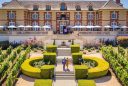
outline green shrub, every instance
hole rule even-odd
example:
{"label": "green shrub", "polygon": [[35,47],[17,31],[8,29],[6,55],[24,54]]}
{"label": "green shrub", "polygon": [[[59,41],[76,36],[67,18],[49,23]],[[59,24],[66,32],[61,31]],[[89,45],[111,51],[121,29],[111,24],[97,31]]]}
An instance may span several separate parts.
{"label": "green shrub", "polygon": [[71,48],[71,53],[78,53],[80,50],[80,45],[74,44],[76,45],[72,45],[70,46]]}
{"label": "green shrub", "polygon": [[96,62],[97,64],[97,66],[93,68],[88,69],[88,78],[95,78],[104,76],[108,73],[109,67],[109,63],[102,59],[95,57],[87,56],[89,57],[84,57],[85,60],[91,60]]}
{"label": "green shrub", "polygon": [[128,45],[128,37],[126,36],[118,36],[117,39],[119,45],[125,47],[127,47]]}
{"label": "green shrub", "polygon": [[46,48],[47,52],[54,52],[54,54],[57,50],[57,46],[55,45],[47,45]]}
{"label": "green shrub", "polygon": [[78,52],[80,53],[72,53],[73,63],[74,64],[79,64],[79,58],[82,58],[82,53]]}
{"label": "green shrub", "polygon": [[36,79],[34,85],[35,86],[52,86],[52,80],[48,79],[43,80],[45,79]]}
{"label": "green shrub", "polygon": [[41,67],[41,77],[44,79],[52,79],[54,75],[54,65],[45,65]]}
{"label": "green shrub", "polygon": [[41,78],[40,72],[42,71],[38,68],[34,68],[36,67],[31,66],[31,61],[33,61],[39,59],[44,59],[40,57],[38,58],[33,58],[25,60],[25,61],[21,66],[22,73],[28,76],[35,78]]}
{"label": "green shrub", "polygon": [[93,80],[78,80],[78,86],[96,86],[95,81]]}
{"label": "green shrub", "polygon": [[88,68],[86,65],[75,65],[75,75],[76,79],[83,79],[87,78]]}
{"label": "green shrub", "polygon": [[56,62],[56,53],[50,53],[46,52],[45,54],[44,52],[44,62],[49,63],[50,61],[50,64],[55,64]]}

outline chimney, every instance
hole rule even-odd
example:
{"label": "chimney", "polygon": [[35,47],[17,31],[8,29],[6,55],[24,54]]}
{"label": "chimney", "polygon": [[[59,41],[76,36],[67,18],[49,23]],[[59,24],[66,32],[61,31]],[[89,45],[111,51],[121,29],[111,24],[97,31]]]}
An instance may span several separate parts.
{"label": "chimney", "polygon": [[116,3],[119,4],[120,4],[120,0],[116,0]]}

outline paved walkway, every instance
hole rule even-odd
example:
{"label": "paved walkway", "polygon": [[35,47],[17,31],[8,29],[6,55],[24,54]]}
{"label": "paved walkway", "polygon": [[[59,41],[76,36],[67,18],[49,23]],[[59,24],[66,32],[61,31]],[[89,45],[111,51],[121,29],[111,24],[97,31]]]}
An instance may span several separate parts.
{"label": "paved walkway", "polygon": [[[55,81],[53,83],[54,86],[77,86],[77,84],[75,80],[75,76],[74,69],[71,59],[72,60],[71,56],[58,56],[57,59],[57,65],[55,69],[56,73],[55,74]],[[65,71],[67,72],[63,71],[63,66],[61,62],[64,57],[68,58],[67,57],[69,58],[71,62],[69,66],[69,70],[71,71]]]}

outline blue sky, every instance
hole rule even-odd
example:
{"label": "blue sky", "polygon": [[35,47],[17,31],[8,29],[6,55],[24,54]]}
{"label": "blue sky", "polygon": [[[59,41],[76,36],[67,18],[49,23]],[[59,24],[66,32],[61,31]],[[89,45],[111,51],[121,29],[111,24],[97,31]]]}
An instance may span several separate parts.
{"label": "blue sky", "polygon": [[[125,8],[128,8],[128,0],[121,0],[121,1],[124,5]],[[12,0],[0,0],[0,6],[1,8],[1,4],[4,2],[8,2]]]}

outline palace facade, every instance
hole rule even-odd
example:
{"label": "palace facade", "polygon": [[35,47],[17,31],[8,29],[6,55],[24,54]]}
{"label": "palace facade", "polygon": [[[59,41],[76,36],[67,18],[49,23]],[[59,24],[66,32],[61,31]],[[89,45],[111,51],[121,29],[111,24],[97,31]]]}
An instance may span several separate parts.
{"label": "palace facade", "polygon": [[[93,29],[93,30],[100,31],[104,31],[107,29],[103,28],[103,27],[108,25],[111,26],[115,25],[118,26],[128,26],[128,10],[125,8],[123,6],[120,2],[120,0],[100,0],[96,1],[76,0],[11,0],[13,1],[3,3],[1,8],[0,9],[0,25],[3,26],[8,26],[12,25],[16,26],[23,25],[25,26],[30,25],[32,26],[37,25],[42,26],[47,25],[51,26],[53,30],[60,31],[58,32],[62,33],[64,28],[66,28],[70,26],[80,26],[78,25],[85,26],[101,26],[101,28],[97,29]],[[83,29],[87,31],[90,29]]]}

